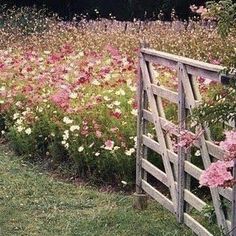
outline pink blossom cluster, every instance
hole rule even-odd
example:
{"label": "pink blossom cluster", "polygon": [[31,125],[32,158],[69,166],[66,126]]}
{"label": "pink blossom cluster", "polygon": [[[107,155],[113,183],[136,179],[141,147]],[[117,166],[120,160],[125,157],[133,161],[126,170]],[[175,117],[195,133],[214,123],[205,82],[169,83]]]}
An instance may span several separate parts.
{"label": "pink blossom cluster", "polygon": [[203,133],[204,131],[202,130],[197,133],[198,134],[191,133],[191,132],[187,130],[182,130],[184,131],[180,131],[179,138],[180,136],[180,140],[176,145],[176,147],[181,147],[185,149],[187,151],[194,143],[195,142],[198,140]]}
{"label": "pink blossom cluster", "polygon": [[225,159],[227,160],[221,161],[221,160],[211,164],[202,174],[200,178],[200,186],[207,186],[211,187],[228,186],[230,181],[231,183],[233,179],[233,177],[231,171],[234,164],[234,160],[233,160],[236,156],[236,131],[228,131],[226,132],[225,133],[226,137],[224,141],[220,142],[220,147],[222,147],[226,152]]}
{"label": "pink blossom cluster", "polygon": [[199,183],[200,181],[200,186],[206,186],[213,187],[224,186],[225,182],[233,179],[233,177],[230,171],[229,171],[233,166],[233,161],[220,161],[219,159],[219,161],[212,163],[203,173],[200,177]]}
{"label": "pink blossom cluster", "polygon": [[231,159],[236,157],[236,131],[229,131],[224,133],[226,137],[224,141],[220,142],[220,146],[225,150],[228,152],[226,156],[226,158]]}

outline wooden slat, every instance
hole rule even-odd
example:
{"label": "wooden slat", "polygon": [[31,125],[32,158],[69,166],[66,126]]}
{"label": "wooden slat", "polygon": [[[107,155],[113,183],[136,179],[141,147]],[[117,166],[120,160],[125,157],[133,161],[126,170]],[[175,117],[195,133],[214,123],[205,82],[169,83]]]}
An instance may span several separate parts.
{"label": "wooden slat", "polygon": [[148,183],[144,180],[142,180],[142,186],[143,190],[147,193],[154,199],[157,201],[163,206],[170,211],[170,212],[175,213],[175,210],[173,202],[170,200],[165,196],[159,192]]}
{"label": "wooden slat", "polygon": [[141,59],[141,70],[144,77],[144,85],[146,89],[149,103],[151,110],[154,122],[156,133],[158,137],[159,142],[162,149],[162,153],[161,154],[166,174],[167,172],[168,178],[168,186],[170,190],[170,194],[174,205],[176,208],[176,189],[174,183],[174,178],[172,170],[169,159],[167,153],[167,149],[166,142],[160,122],[158,108],[157,110],[157,105],[153,92],[152,93],[151,82],[152,82],[150,76],[147,65],[144,59],[142,57]]}
{"label": "wooden slat", "polygon": [[188,190],[185,189],[184,192],[184,200],[187,202],[197,210],[198,210],[200,213],[203,209],[207,204],[203,201]]}
{"label": "wooden slat", "polygon": [[190,162],[189,161],[185,161],[185,171],[193,177],[198,180],[199,180],[200,176],[202,173],[202,169],[201,169]]}
{"label": "wooden slat", "polygon": [[[142,159],[142,168],[144,168],[147,172],[167,186],[167,175],[162,171],[152,164],[146,160],[144,159]],[[197,197],[192,193],[188,190],[185,189],[184,192],[184,200],[194,207],[196,209],[199,211],[201,211],[206,204],[206,203]],[[177,185],[176,181],[175,184]]]}
{"label": "wooden slat", "polygon": [[146,169],[144,170],[146,171],[161,182],[165,185],[167,186],[167,178],[166,174],[151,163],[148,161],[144,159],[142,159],[142,168]]}
{"label": "wooden slat", "polygon": [[[206,144],[210,155],[220,160],[223,160],[225,155],[225,151],[219,146],[215,144],[211,141],[206,140]],[[173,123],[169,121],[162,118],[160,118],[161,123],[162,127],[162,129],[171,133],[171,134],[178,135],[178,133],[174,131],[178,130],[177,129],[177,126]],[[143,114],[144,119],[148,120],[149,122],[154,123],[153,120],[152,116],[150,111],[144,109]],[[199,142],[194,143],[194,145],[198,148],[200,148]],[[173,129],[168,129],[168,127],[173,127]],[[190,134],[194,135],[195,134],[189,131]]]}
{"label": "wooden slat", "polygon": [[[202,170],[194,165],[188,161],[185,161],[185,171],[189,174],[195,178],[199,180],[199,178],[202,172]],[[159,154],[161,154],[161,148],[159,144],[159,143],[145,135],[143,137],[143,141],[144,145],[151,149]],[[172,151],[171,150],[167,150],[167,153],[170,160],[174,165],[177,165],[178,159],[177,160],[178,155]]]}
{"label": "wooden slat", "polygon": [[224,67],[203,62],[191,59],[184,57],[171,54],[154,50],[145,48],[142,48],[141,51],[144,55],[145,60],[160,64],[166,66],[170,68],[177,69],[177,66],[178,62],[179,62],[186,65],[186,67],[188,74],[190,74],[200,76],[216,81],[220,82],[219,74],[224,68]]}
{"label": "wooden slat", "polygon": [[224,197],[230,201],[232,201],[232,188],[225,188],[219,187],[219,193]]}
{"label": "wooden slat", "polygon": [[153,84],[152,85],[152,89],[154,94],[163,98],[167,100],[176,104],[178,103],[178,93],[170,90],[164,87]]}
{"label": "wooden slat", "polygon": [[186,212],[184,215],[184,221],[186,225],[194,231],[197,235],[204,236],[213,236],[210,232],[194,219],[188,214]]}

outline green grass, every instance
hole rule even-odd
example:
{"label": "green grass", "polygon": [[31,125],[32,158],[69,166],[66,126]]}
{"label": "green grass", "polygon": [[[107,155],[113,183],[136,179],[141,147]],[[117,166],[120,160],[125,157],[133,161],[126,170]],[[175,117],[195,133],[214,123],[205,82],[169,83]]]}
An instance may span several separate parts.
{"label": "green grass", "polygon": [[39,168],[25,162],[22,158],[16,157],[4,147],[0,147],[0,235],[6,236],[11,235],[41,235],[45,236],[49,235],[56,236],[62,235],[101,236],[105,236],[134,235],[138,236],[171,235],[193,235],[190,230],[176,222],[175,217],[168,212],[156,202],[151,200],[147,210],[143,211],[137,211],[132,208],[132,196],[127,196],[120,193],[110,193],[100,192],[94,188],[86,186],[76,186],[72,184],[63,182],[53,178],[47,173],[41,172]]}

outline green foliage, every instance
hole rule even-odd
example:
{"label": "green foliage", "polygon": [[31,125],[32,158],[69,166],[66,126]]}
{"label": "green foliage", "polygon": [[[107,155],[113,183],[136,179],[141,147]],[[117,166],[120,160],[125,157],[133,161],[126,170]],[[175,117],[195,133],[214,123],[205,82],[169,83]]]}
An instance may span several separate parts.
{"label": "green foliage", "polygon": [[232,79],[229,85],[224,86],[224,89],[220,91],[216,90],[214,94],[209,98],[204,100],[202,105],[195,109],[192,116],[193,120],[197,121],[199,123],[205,123],[210,126],[215,125],[220,122],[227,122],[231,120],[234,120],[236,116],[236,103],[234,102],[236,95],[236,84],[234,79]]}
{"label": "green foliage", "polygon": [[222,37],[226,37],[230,32],[234,32],[235,34],[236,26],[236,3],[235,3],[231,0],[222,0],[218,2],[212,1],[207,2],[207,7],[212,15],[216,17],[218,22],[218,31]]}

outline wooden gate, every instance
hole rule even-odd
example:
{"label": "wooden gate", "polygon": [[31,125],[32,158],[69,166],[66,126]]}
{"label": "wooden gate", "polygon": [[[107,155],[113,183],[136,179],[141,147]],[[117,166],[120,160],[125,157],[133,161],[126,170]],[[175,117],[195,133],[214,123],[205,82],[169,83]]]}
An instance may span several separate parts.
{"label": "wooden gate", "polygon": [[[190,215],[190,210],[194,209],[200,212],[208,205],[205,201],[191,191],[191,179],[195,178],[198,182],[202,171],[208,167],[214,159],[224,159],[224,150],[213,142],[208,129],[201,124],[199,128],[205,130],[204,135],[201,134],[194,146],[200,150],[202,161],[204,167],[200,168],[192,163],[190,156],[182,147],[178,147],[178,152],[174,151],[173,142],[171,141],[170,134],[178,136],[180,131],[188,129],[186,122],[187,113],[191,114],[192,110],[200,103],[201,99],[196,77],[202,77],[217,82],[222,83],[222,76],[220,76],[223,67],[202,62],[158,51],[142,47],[140,53],[138,95],[139,100],[138,109],[137,142],[136,177],[136,195],[141,195],[146,193],[156,200],[171,212],[175,214],[179,223],[184,223],[194,231],[198,235],[213,235],[196,219]],[[235,189],[227,188],[210,188],[210,192],[218,226],[220,227],[224,235],[236,235],[235,227],[235,223],[231,223],[231,217],[227,216],[223,208],[222,200],[227,199],[231,204],[234,199],[231,209],[235,213]],[[178,83],[178,92],[173,91],[160,85],[156,80],[153,68],[154,65],[162,65],[177,71]],[[177,125],[166,118],[163,104],[163,100],[167,100],[178,105],[178,119],[177,132],[173,129],[168,129]],[[148,148],[159,154],[164,168],[159,168],[149,161],[148,152]],[[163,193],[146,177],[150,175],[168,187],[169,191],[169,196]],[[147,126],[150,122],[155,128],[155,138],[148,136]],[[235,216],[232,221],[235,222]]]}

